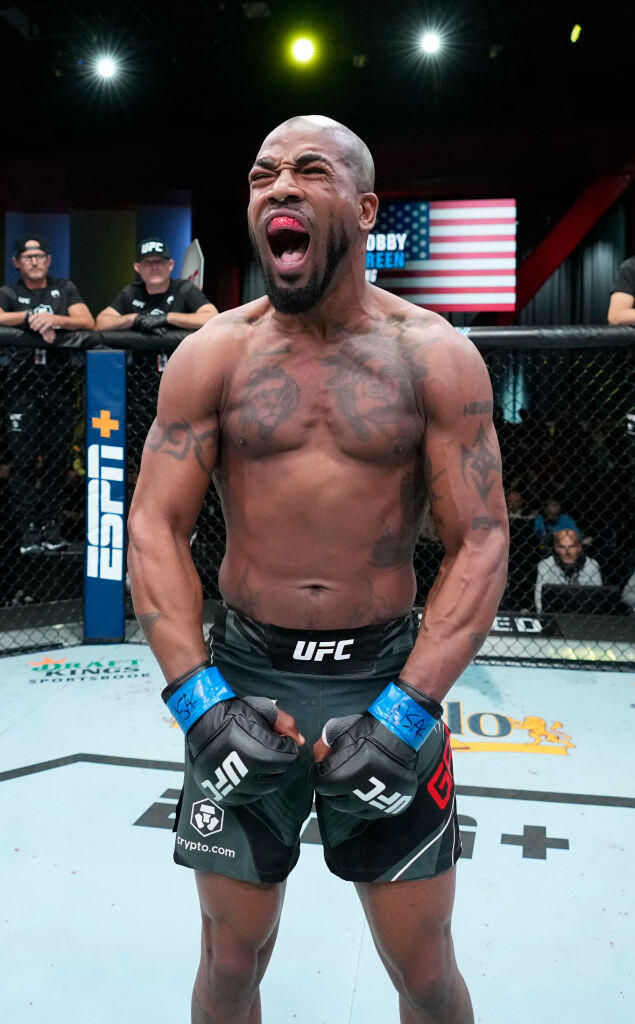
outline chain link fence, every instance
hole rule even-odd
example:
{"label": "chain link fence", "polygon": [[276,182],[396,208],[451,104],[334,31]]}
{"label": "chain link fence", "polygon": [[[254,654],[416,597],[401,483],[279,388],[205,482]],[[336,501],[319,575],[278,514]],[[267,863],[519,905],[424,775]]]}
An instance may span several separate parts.
{"label": "chain link fence", "polygon": [[[509,339],[484,329],[469,331],[487,363],[494,391],[494,416],[501,450],[503,478],[510,520],[510,553],[507,585],[492,632],[481,652],[481,657],[503,661],[521,659],[535,663],[578,662],[612,666],[629,658],[628,648],[635,640],[635,526],[632,509],[635,496],[634,366],[632,345],[600,347],[602,329],[569,328],[544,330],[542,339],[531,331],[533,347],[520,347],[516,339],[522,332],[508,331]],[[417,603],[423,604],[444,555],[432,523],[426,522],[414,555],[418,584]]]}
{"label": "chain link fence", "polygon": [[3,529],[0,550],[0,651],[81,643],[84,540],[84,353],[70,348],[0,347],[0,520]]}
{"label": "chain link fence", "polygon": [[[584,328],[526,331],[529,342],[482,329],[469,332],[485,358],[494,387],[495,417],[502,452],[503,478],[510,515],[511,546],[508,583],[494,627],[479,657],[504,661],[592,663],[609,667],[627,661],[635,641],[635,529],[631,512],[635,493],[635,437],[627,431],[633,424],[633,346],[603,342],[603,330],[595,328],[591,345],[576,340]],[[0,399],[4,415],[0,438],[0,499],[5,541],[0,552],[0,652],[81,642],[84,518],[83,353],[66,349],[55,350],[43,365],[35,352],[0,348]],[[167,354],[148,348],[127,353],[127,486],[129,503],[137,477],[143,444],[155,413],[157,393]],[[218,496],[211,486],[191,540],[193,558],[202,580],[205,602],[219,599],[217,576],[225,545],[225,531]],[[423,606],[444,554],[431,521],[426,521],[416,548],[417,604]],[[142,641],[126,590],[126,639]]]}

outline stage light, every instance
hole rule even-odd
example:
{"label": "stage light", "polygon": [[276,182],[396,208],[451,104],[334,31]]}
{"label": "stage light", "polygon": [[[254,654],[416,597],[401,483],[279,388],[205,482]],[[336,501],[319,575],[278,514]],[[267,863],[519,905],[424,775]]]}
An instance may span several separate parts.
{"label": "stage light", "polygon": [[291,53],[295,61],[299,63],[306,64],[313,60],[315,53],[315,44],[309,37],[298,37],[293,42],[291,46]]}
{"label": "stage light", "polygon": [[420,38],[420,46],[423,51],[428,54],[436,54],[441,48],[441,39],[437,33],[433,32],[427,32]]}
{"label": "stage light", "polygon": [[572,43],[576,43],[580,37],[582,29],[579,24],[575,24],[571,32],[570,39]]}
{"label": "stage light", "polygon": [[95,68],[96,72],[99,77],[107,79],[113,78],[116,74],[118,69],[115,61],[112,57],[104,55],[96,59]]}

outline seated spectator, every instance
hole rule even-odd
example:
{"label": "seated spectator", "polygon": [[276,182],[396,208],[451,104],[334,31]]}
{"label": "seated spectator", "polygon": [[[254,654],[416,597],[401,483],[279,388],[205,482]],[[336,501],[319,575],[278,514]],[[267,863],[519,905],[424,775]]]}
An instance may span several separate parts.
{"label": "seated spectator", "polygon": [[18,280],[0,287],[0,326],[20,327],[33,342],[33,348],[12,349],[8,366],[5,408],[8,444],[11,464],[10,491],[11,516],[21,537],[19,550],[26,555],[59,550],[67,545],[59,530],[65,474],[69,465],[75,415],[75,394],[70,380],[68,353],[58,351],[65,332],[93,329],[93,317],[73,282],[67,279],[47,276],[52,257],[47,242],[39,234],[27,233],[17,239],[14,246],[13,263],[19,274]]}
{"label": "seated spectator", "polygon": [[518,490],[512,489],[506,493],[506,501],[509,519],[528,520],[533,520],[535,517],[535,513],[526,511],[525,499]]}
{"label": "seated spectator", "polygon": [[540,540],[544,540],[563,530],[572,530],[579,536],[580,532],[574,520],[569,516],[561,513],[561,504],[556,500],[550,497],[545,504],[544,509],[544,514],[537,515],[534,521],[534,531]]}
{"label": "seated spectator", "polygon": [[626,604],[632,613],[635,613],[635,572],[633,572],[622,589],[621,596],[622,601]]}
{"label": "seated spectator", "polygon": [[584,553],[580,536],[576,529],[565,529],[555,532],[553,539],[553,554],[538,563],[534,595],[534,601],[537,612],[542,612],[542,590],[545,584],[585,586],[601,586],[603,581],[598,563]]}
{"label": "seated spectator", "polygon": [[137,245],[137,259],[133,266],[141,280],[128,285],[118,294],[111,304],[99,313],[96,323],[96,330],[137,330],[145,334],[160,336],[171,328],[193,331],[198,329],[219,312],[198,287],[188,280],[174,279],[170,276],[174,266],[167,244],[161,238],[147,238]]}

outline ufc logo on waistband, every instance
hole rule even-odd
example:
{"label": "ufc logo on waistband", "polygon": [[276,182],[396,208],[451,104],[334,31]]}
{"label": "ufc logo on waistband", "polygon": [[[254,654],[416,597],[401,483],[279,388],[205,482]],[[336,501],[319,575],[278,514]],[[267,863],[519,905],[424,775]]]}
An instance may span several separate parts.
{"label": "ufc logo on waistband", "polygon": [[410,803],[414,797],[403,795],[396,791],[389,797],[384,794],[385,784],[373,776],[368,781],[372,784],[372,788],[366,793],[356,788],[353,792],[359,799],[390,814],[397,814],[404,810]]}
{"label": "ufc logo on waistband", "polygon": [[354,643],[354,639],[337,641],[323,641],[319,642],[313,641],[297,641],[293,656],[294,660],[315,661],[319,662],[323,660],[325,656],[331,656],[336,660],[348,660],[351,656],[350,652],[344,653],[346,647],[350,646]]}
{"label": "ufc logo on waistband", "polygon": [[201,787],[209,792],[215,800],[219,802],[237,787],[242,779],[249,773],[247,768],[236,751],[231,751],[215,772],[215,785],[207,778],[201,783]]}

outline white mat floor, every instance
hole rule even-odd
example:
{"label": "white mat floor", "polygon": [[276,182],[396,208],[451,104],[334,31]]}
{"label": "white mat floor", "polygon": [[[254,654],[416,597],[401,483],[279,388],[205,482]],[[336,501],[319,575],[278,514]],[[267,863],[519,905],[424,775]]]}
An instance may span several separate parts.
{"label": "white mat floor", "polygon": [[[129,645],[76,648],[0,660],[0,1020],[19,1024],[187,1024],[199,942],[198,907],[191,873],[172,864],[171,817],[180,785],[181,737],[159,699],[161,676],[147,646]],[[458,961],[470,987],[478,1024],[631,1024],[635,1020],[633,975],[634,899],[631,873],[633,862],[633,675],[606,672],[471,666],[452,691],[449,710],[466,855],[459,864],[454,930]],[[291,876],[278,944],[262,989],[264,1024],[394,1024],[398,1021],[395,996],[374,951],[353,887],[329,875],[309,820],[299,864]]]}

